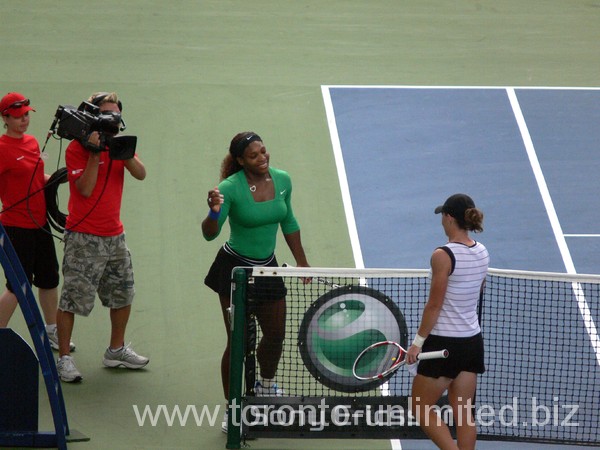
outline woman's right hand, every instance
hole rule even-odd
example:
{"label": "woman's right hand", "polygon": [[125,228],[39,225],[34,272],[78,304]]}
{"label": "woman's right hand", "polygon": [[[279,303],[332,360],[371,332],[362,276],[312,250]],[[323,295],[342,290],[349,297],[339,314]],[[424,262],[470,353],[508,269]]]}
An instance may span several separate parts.
{"label": "woman's right hand", "polygon": [[217,186],[213,189],[209,190],[207,199],[207,203],[210,209],[216,213],[220,211],[221,205],[224,201],[224,197],[219,190]]}
{"label": "woman's right hand", "polygon": [[408,350],[407,352],[406,359],[406,363],[410,365],[416,363],[418,359],[418,354],[421,353],[421,347],[419,347],[415,345],[411,345]]}

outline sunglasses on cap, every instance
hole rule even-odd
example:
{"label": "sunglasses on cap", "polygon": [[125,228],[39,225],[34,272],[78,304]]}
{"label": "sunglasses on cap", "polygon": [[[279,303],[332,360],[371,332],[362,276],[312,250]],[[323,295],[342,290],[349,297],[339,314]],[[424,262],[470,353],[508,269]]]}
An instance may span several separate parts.
{"label": "sunglasses on cap", "polygon": [[16,109],[20,108],[24,106],[28,106],[30,105],[30,101],[29,99],[25,99],[25,100],[18,101],[13,103],[6,108],[2,111],[2,115],[3,115],[10,109]]}

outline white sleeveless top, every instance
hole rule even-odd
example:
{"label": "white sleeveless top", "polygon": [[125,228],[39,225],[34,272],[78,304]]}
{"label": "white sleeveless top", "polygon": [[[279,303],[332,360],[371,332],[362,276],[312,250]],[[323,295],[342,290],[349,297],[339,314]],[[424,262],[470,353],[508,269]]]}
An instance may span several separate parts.
{"label": "white sleeveless top", "polygon": [[481,286],[486,276],[489,263],[489,253],[483,244],[477,242],[472,246],[451,242],[442,247],[451,257],[453,270],[448,280],[448,284],[442,308],[438,320],[431,332],[435,335],[453,337],[472,337],[481,331],[479,326],[477,310]]}

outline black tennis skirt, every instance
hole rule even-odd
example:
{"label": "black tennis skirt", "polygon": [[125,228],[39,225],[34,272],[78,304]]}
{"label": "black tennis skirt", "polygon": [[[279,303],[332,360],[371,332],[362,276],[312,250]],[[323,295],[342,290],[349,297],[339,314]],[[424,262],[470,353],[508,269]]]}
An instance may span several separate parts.
{"label": "black tennis skirt", "polygon": [[474,336],[465,338],[459,337],[449,337],[434,335],[429,335],[426,340],[422,348],[422,352],[436,351],[446,349],[449,351],[449,356],[445,359],[421,360],[418,365],[417,373],[421,375],[434,378],[445,377],[453,379],[457,377],[459,373],[463,371],[481,374],[485,372],[484,355],[484,342],[481,333]]}
{"label": "black tennis skirt", "polygon": [[[264,260],[260,260],[250,259],[238,254],[225,244],[219,251],[204,280],[205,285],[210,288],[221,296],[230,296],[231,292],[232,272],[235,267],[279,267],[278,263],[274,254],[270,257]],[[247,296],[249,300],[253,300],[257,302],[280,300],[286,296],[287,290],[282,277],[256,277],[247,284]]]}

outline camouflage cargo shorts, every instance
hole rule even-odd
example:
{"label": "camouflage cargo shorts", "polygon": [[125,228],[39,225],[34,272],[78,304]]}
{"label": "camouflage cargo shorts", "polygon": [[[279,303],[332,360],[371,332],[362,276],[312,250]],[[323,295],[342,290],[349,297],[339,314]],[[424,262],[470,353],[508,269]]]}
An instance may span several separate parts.
{"label": "camouflage cargo shorts", "polygon": [[107,237],[75,232],[66,232],[64,238],[65,245],[63,263],[63,284],[59,306],[61,310],[88,317],[94,306],[96,292],[105,307],[116,309],[128,306],[132,303],[135,291],[134,286],[134,278],[131,255],[125,241],[125,234]]}

